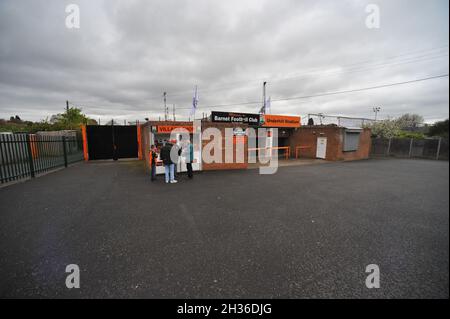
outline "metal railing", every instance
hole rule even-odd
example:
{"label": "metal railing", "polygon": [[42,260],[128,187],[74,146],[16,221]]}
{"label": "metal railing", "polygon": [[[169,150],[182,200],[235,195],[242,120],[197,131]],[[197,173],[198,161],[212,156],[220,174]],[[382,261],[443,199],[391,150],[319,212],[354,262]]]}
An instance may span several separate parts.
{"label": "metal railing", "polygon": [[73,136],[50,136],[20,133],[18,134],[0,134],[0,182],[1,184],[26,178],[32,178],[38,175],[59,167],[66,167],[70,164],[79,161],[83,159],[82,143],[80,138]]}
{"label": "metal railing", "polygon": [[320,113],[314,114],[310,113],[308,116],[308,120],[313,119],[315,125],[327,125],[334,124],[340,127],[354,127],[363,128],[376,122],[378,122],[374,119],[355,117],[341,116],[331,115],[327,115]]}
{"label": "metal railing", "polygon": [[295,158],[298,159],[299,159],[300,155],[301,150],[312,149],[312,146],[308,145],[303,145],[305,146],[299,145],[295,147]]}
{"label": "metal railing", "polygon": [[[248,153],[249,159],[256,160],[257,157],[260,156],[263,158],[270,158],[274,156],[283,157],[287,160],[290,158],[290,147],[288,146],[284,146],[282,147],[277,147],[255,148],[248,148]],[[283,151],[282,155],[279,151]]]}

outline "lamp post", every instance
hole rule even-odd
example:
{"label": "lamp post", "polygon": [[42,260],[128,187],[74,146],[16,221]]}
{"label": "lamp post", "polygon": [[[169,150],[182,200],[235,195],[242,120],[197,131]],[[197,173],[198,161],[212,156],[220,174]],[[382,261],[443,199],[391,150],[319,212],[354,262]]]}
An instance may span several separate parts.
{"label": "lamp post", "polygon": [[373,107],[373,111],[375,114],[375,121],[377,121],[377,115],[379,111],[380,113],[381,107]]}
{"label": "lamp post", "polygon": [[164,105],[165,121],[168,121],[168,108],[166,102],[166,100],[167,92],[164,92],[163,95]]}

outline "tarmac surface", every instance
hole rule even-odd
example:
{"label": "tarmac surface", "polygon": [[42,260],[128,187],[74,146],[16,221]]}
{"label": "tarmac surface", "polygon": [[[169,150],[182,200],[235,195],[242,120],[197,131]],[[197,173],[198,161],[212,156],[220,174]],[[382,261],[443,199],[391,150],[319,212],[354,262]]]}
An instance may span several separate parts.
{"label": "tarmac surface", "polygon": [[[34,179],[0,189],[0,297],[47,298],[382,298],[449,298],[449,162],[422,160],[383,159],[353,162],[281,167],[275,175],[259,175],[258,170],[202,172],[189,181],[185,175],[179,176],[179,184],[165,184],[161,175],[154,184],[144,172],[141,162],[119,162],[83,163]],[[81,273],[79,289],[68,289],[65,284],[67,264],[78,264]],[[380,270],[380,289],[368,289],[365,284],[368,264],[377,264]]]}

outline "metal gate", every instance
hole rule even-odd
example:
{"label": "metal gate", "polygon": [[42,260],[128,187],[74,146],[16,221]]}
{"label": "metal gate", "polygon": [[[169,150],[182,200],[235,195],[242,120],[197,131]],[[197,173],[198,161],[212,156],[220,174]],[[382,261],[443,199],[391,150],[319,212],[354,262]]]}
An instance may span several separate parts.
{"label": "metal gate", "polygon": [[111,159],[128,158],[138,158],[138,153],[137,128],[135,125],[129,126],[112,125],[108,126],[88,125],[86,129],[88,145],[89,160]]}

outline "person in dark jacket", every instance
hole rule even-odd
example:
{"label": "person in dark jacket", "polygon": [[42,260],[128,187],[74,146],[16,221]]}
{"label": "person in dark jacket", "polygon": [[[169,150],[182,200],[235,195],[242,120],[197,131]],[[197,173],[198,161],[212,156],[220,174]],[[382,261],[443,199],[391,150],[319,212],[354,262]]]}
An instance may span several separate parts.
{"label": "person in dark jacket", "polygon": [[165,170],[165,182],[168,183],[176,183],[175,179],[174,178],[174,163],[172,162],[170,154],[171,154],[172,144],[168,143],[167,141],[161,149],[160,156],[164,166]]}
{"label": "person in dark jacket", "polygon": [[193,151],[193,146],[191,142],[187,140],[185,148],[185,152],[187,172],[188,178],[192,179],[193,177],[193,171],[192,164],[194,160]]}
{"label": "person in dark jacket", "polygon": [[176,141],[172,141],[168,142],[162,147],[160,155],[164,165],[165,169],[165,179],[166,183],[177,183],[174,177],[175,166],[178,161],[178,156],[180,155],[181,151],[176,144]]}
{"label": "person in dark jacket", "polygon": [[149,157],[150,164],[151,170],[151,181],[154,181],[156,178],[156,168],[157,152],[157,148],[154,146],[156,145],[151,145],[151,147]]}

